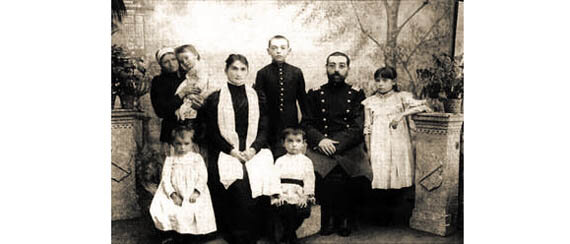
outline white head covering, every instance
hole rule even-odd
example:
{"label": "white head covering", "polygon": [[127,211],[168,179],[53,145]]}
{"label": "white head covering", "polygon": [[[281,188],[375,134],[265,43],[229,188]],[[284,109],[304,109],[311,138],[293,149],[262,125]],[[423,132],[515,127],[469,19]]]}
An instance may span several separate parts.
{"label": "white head covering", "polygon": [[174,49],[169,47],[164,47],[166,48],[162,48],[157,51],[155,56],[158,63],[160,64],[160,61],[163,56],[169,53],[173,53],[174,55]]}

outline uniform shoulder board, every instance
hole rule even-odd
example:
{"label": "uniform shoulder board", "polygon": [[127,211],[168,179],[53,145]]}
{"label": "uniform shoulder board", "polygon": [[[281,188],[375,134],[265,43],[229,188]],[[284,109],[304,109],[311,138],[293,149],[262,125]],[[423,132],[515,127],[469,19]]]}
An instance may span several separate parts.
{"label": "uniform shoulder board", "polygon": [[361,89],[362,88],[352,85],[351,84],[351,89],[357,92],[359,92]]}

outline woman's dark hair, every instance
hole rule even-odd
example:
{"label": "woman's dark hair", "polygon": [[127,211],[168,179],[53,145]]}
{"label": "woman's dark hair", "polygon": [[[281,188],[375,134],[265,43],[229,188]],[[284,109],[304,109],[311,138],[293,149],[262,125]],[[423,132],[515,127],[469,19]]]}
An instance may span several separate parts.
{"label": "woman's dark hair", "polygon": [[244,56],[240,54],[230,54],[228,58],[227,58],[225,62],[226,62],[225,70],[227,71],[227,70],[231,64],[232,64],[236,61],[239,61],[246,65],[247,68],[249,68],[247,58]]}
{"label": "woman's dark hair", "polygon": [[290,135],[302,135],[303,139],[305,139],[306,134],[302,129],[298,128],[287,128],[283,130],[281,136],[282,140],[285,140],[286,137]]}
{"label": "woman's dark hair", "polygon": [[397,76],[397,72],[395,68],[388,66],[384,67],[382,67],[378,69],[374,72],[374,79],[382,78],[389,79],[393,80],[395,83],[393,87],[393,90],[397,92],[401,91],[400,90],[400,88],[396,80]]}
{"label": "woman's dark hair", "polygon": [[190,44],[186,44],[178,47],[173,51],[175,51],[175,55],[177,55],[184,52],[191,52],[195,55],[197,56],[197,60],[200,60],[200,55],[194,46]]}

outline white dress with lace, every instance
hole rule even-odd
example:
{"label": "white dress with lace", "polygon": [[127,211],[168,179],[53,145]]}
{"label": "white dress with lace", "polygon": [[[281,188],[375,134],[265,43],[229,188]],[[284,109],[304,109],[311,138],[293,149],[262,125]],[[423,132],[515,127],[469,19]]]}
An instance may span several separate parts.
{"label": "white dress with lace", "polygon": [[[150,213],[156,228],[165,231],[173,230],[179,233],[188,234],[207,234],[216,231],[216,226],[214,213],[209,190],[207,184],[207,170],[204,162],[202,158],[198,153],[190,152],[181,156],[170,156],[166,158],[163,168],[161,181],[150,206]],[[182,206],[177,206],[169,196],[174,192],[182,197]],[[196,189],[200,194],[194,203],[190,203],[189,197]]]}
{"label": "white dress with lace", "polygon": [[365,114],[364,131],[365,134],[370,134],[370,147],[369,152],[373,174],[372,189],[397,189],[412,186],[414,178],[414,158],[412,154],[409,126],[407,122],[407,118],[403,118],[394,130],[390,125],[392,120],[405,111],[412,110],[423,111],[427,108],[424,100],[415,100],[410,92],[396,92],[392,91],[386,94],[377,94],[366,98],[363,102]]}

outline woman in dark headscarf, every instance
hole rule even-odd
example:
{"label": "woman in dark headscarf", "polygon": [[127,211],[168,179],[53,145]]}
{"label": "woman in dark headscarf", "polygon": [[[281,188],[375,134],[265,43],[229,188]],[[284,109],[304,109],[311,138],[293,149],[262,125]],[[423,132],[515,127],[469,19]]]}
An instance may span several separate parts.
{"label": "woman in dark headscarf", "polygon": [[152,81],[150,93],[152,106],[157,116],[162,119],[161,131],[160,136],[160,140],[163,144],[163,149],[168,149],[168,146],[171,141],[171,130],[180,125],[180,122],[175,114],[175,111],[182,105],[183,101],[180,97],[175,96],[175,92],[182,80],[177,74],[179,66],[173,48],[162,48],[156,52],[156,59],[162,69],[160,75],[154,77]]}

